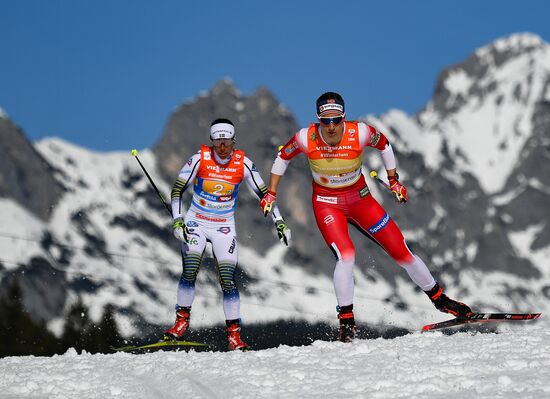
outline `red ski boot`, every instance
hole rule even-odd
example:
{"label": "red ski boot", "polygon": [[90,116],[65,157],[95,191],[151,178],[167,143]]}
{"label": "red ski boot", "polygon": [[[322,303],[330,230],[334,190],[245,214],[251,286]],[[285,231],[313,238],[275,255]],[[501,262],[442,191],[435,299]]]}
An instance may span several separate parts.
{"label": "red ski boot", "polygon": [[353,304],[345,306],[338,307],[339,315],[338,313],[338,318],[340,321],[340,327],[338,339],[339,341],[348,343],[352,341],[355,337],[356,331],[356,327],[354,317],[353,308]]}
{"label": "red ski boot", "polygon": [[189,323],[191,307],[178,307],[176,311],[176,317],[175,324],[171,328],[166,331],[163,339],[168,341],[171,340],[176,340],[180,339],[187,330],[189,326]]}
{"label": "red ski boot", "polygon": [[453,315],[458,318],[470,318],[473,314],[471,308],[467,305],[461,302],[459,302],[450,298],[445,294],[444,295],[443,290],[437,282],[434,287],[430,290],[425,292],[433,303],[436,308],[442,312],[448,313]]}
{"label": "red ski boot", "polygon": [[249,347],[241,338],[240,331],[241,333],[240,320],[238,319],[234,320],[226,320],[226,324],[227,326],[226,330],[228,335],[228,350],[240,350],[245,351],[249,349]]}

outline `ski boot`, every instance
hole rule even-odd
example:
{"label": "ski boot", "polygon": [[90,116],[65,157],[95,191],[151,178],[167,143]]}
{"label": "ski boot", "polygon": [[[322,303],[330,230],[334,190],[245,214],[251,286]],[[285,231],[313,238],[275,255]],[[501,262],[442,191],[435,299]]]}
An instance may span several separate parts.
{"label": "ski boot", "polygon": [[470,307],[464,303],[453,300],[443,293],[443,290],[437,282],[434,287],[428,291],[424,291],[428,296],[436,308],[442,312],[448,313],[453,315],[458,318],[467,318],[472,317],[473,313]]}
{"label": "ski boot", "polygon": [[228,350],[236,350],[247,351],[249,347],[241,338],[240,332],[241,332],[240,319],[236,319],[234,320],[226,320],[226,324],[227,328],[226,329],[228,336]]}
{"label": "ski boot", "polygon": [[338,305],[337,309],[339,313],[338,318],[340,322],[340,326],[338,339],[339,341],[349,343],[355,338],[356,328],[353,311],[353,304],[349,305],[340,307]]}
{"label": "ski boot", "polygon": [[181,307],[177,306],[176,309],[176,318],[174,326],[167,330],[164,335],[163,340],[167,341],[176,340],[180,339],[187,330],[189,326],[189,323],[191,307]]}

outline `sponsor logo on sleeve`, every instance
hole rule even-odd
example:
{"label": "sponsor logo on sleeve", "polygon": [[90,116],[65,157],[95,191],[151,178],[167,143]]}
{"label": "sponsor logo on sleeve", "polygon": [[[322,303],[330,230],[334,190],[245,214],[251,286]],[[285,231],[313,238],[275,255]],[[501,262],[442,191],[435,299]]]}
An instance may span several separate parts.
{"label": "sponsor logo on sleeve", "polygon": [[368,186],[366,186],[362,188],[359,192],[360,197],[362,198],[368,195],[369,194],[369,190]]}
{"label": "sponsor logo on sleeve", "polygon": [[371,137],[369,141],[369,144],[374,147],[377,145],[380,139],[381,135],[379,131],[377,130],[376,129],[376,133],[374,133]]}

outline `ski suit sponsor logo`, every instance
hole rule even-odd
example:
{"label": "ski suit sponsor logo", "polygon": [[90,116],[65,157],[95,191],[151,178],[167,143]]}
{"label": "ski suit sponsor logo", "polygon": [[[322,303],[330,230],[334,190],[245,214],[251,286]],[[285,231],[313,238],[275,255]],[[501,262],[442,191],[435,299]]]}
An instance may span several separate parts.
{"label": "ski suit sponsor logo", "polygon": [[197,222],[195,221],[188,221],[186,225],[189,227],[197,227],[199,226]]}
{"label": "ski suit sponsor logo", "polygon": [[216,166],[211,165],[207,165],[207,169],[217,171],[215,172],[219,173],[221,169],[222,172],[237,172],[237,169],[235,168],[229,168],[221,167],[216,165]]}
{"label": "ski suit sponsor logo", "polygon": [[385,227],[386,227],[390,220],[389,216],[386,212],[381,219],[374,225],[368,229],[371,234],[375,234]]}
{"label": "ski suit sponsor logo", "polygon": [[366,186],[360,190],[359,193],[360,197],[362,198],[368,195],[369,194],[369,190],[368,186]]}
{"label": "ski suit sponsor logo", "polygon": [[199,219],[215,222],[226,222],[227,220],[228,219],[222,218],[210,217],[203,215],[199,213],[196,213],[196,217]]}
{"label": "ski suit sponsor logo", "polygon": [[349,145],[343,145],[341,146],[316,146],[316,150],[319,151],[326,151],[345,150],[351,150],[353,146]]}
{"label": "ski suit sponsor logo", "polygon": [[[198,194],[202,197],[208,200],[213,201],[217,201],[218,199],[218,197],[212,194],[210,194],[204,191],[202,191]],[[205,203],[201,205],[206,205]]]}
{"label": "ski suit sponsor logo", "polygon": [[211,156],[210,152],[205,152],[204,155],[204,159],[207,160],[211,160]]}
{"label": "ski suit sponsor logo", "polygon": [[329,111],[334,110],[339,111],[343,113],[343,107],[342,105],[333,103],[334,104],[329,103],[327,104],[321,105],[319,108],[319,113],[321,114],[326,111]]}
{"label": "ski suit sponsor logo", "polygon": [[337,204],[337,197],[327,197],[319,195],[317,195],[316,200],[320,202],[323,202],[333,204]]}
{"label": "ski suit sponsor logo", "polygon": [[227,235],[228,234],[231,232],[231,228],[228,226],[223,226],[219,228],[216,230],[222,233]]}
{"label": "ski suit sponsor logo", "polygon": [[376,133],[372,135],[369,141],[369,144],[374,147],[375,146],[377,145],[380,139],[381,135],[379,131],[376,131]]}
{"label": "ski suit sponsor logo", "polygon": [[293,141],[292,144],[287,147],[284,149],[284,153],[288,155],[292,154],[295,150],[296,149],[296,145]]}
{"label": "ski suit sponsor logo", "polygon": [[334,223],[335,219],[334,219],[333,215],[327,215],[323,220],[323,222],[327,225],[332,224],[330,223]]}
{"label": "ski suit sponsor logo", "polygon": [[234,253],[236,246],[236,242],[235,238],[233,238],[232,243],[229,249],[228,250],[229,253],[232,254]]}

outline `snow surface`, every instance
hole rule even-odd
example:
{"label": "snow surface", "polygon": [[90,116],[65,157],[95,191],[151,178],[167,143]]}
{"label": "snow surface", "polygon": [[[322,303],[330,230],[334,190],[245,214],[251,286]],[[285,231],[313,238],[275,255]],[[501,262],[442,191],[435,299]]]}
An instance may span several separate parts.
{"label": "snow surface", "polygon": [[0,107],[0,118],[7,119],[8,117],[7,113]]}
{"label": "snow surface", "polygon": [[357,340],[349,345],[337,342],[316,341],[311,346],[297,347],[284,346],[255,352],[162,352],[140,355],[124,354],[78,354],[73,348],[63,355],[50,357],[11,357],[0,359],[0,398],[99,398],[270,398],[443,398],[550,398],[550,331],[532,321],[519,326],[502,325],[500,334],[463,332],[448,336],[440,332],[416,333],[393,339]]}

